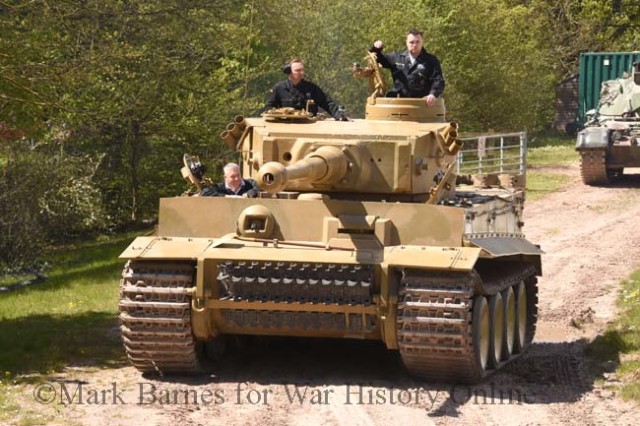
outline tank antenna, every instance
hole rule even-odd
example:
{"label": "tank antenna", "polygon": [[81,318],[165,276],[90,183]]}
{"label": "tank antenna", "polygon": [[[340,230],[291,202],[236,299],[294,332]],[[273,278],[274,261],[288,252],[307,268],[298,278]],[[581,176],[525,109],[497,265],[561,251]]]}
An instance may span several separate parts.
{"label": "tank antenna", "polygon": [[251,48],[250,48],[252,33],[252,28],[254,12],[254,6],[255,0],[252,0],[251,5],[250,17],[249,28],[249,36],[247,42],[245,72],[244,70],[245,83],[243,99],[243,103],[242,107],[243,115],[246,115],[246,105],[248,93],[248,73],[250,57]]}

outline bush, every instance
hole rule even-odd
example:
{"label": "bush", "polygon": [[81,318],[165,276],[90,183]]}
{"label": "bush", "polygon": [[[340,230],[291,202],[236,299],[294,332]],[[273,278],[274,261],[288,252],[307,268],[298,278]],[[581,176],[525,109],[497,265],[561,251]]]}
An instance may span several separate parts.
{"label": "bush", "polygon": [[91,184],[91,163],[85,159],[68,156],[61,154],[54,155],[32,149],[22,142],[4,143],[0,148],[0,164],[2,168],[0,176],[0,269],[15,271],[33,266],[48,244],[64,241],[70,237],[76,237],[100,228],[104,226],[104,215],[98,191]]}

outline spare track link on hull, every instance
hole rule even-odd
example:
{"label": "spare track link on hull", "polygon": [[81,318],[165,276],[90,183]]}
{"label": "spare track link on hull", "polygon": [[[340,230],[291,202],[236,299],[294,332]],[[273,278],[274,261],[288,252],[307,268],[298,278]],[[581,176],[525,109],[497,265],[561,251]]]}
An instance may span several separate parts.
{"label": "spare track link on hull", "polygon": [[606,158],[606,149],[592,149],[580,151],[581,157],[581,175],[583,182],[588,185],[599,184],[606,184],[610,182],[611,178],[610,174],[607,169]]}
{"label": "spare track link on hull", "polygon": [[124,346],[129,359],[140,372],[175,373],[197,373],[202,371],[197,342],[194,338],[191,327],[191,298],[189,291],[192,286],[195,268],[192,263],[176,262],[155,262],[129,261],[124,268],[120,288],[119,315]]}
{"label": "spare track link on hull", "polygon": [[[405,269],[400,285],[397,324],[397,331],[399,351],[404,364],[411,375],[432,381],[456,383],[476,383],[508,362],[516,358],[532,342],[535,332],[537,313],[537,287],[536,270],[531,266],[525,265],[491,283],[484,283],[477,272],[454,272]],[[492,290],[490,296],[524,281],[528,300],[527,307],[527,320],[525,341],[522,350],[512,354],[493,369],[485,369],[480,362],[473,343],[473,304],[480,288]]]}
{"label": "spare track link on hull", "polygon": [[227,309],[222,311],[222,316],[229,325],[236,327],[257,329],[266,328],[273,330],[283,329],[304,334],[313,330],[331,331],[353,336],[361,336],[368,333],[373,333],[377,325],[375,315],[362,313],[323,312],[321,307],[352,306],[372,306],[373,269],[371,265],[298,262],[226,261],[219,264],[217,281],[220,285],[221,298],[239,302],[245,301],[274,302],[287,306],[293,304],[312,308],[316,306],[317,311],[297,312],[288,312],[284,311]]}

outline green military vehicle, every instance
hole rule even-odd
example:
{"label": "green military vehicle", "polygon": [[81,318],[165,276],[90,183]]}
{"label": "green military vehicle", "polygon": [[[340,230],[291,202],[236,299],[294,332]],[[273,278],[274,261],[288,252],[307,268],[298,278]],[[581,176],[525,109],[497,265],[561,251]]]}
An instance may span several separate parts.
{"label": "green military vehicle", "polygon": [[[399,354],[409,373],[427,380],[475,383],[519,356],[533,340],[537,314],[537,278],[541,273],[541,250],[523,236],[523,176],[504,174],[474,180],[457,177],[460,142],[457,123],[445,122],[444,102],[428,109],[422,99],[383,98],[384,86],[374,59],[367,68],[354,69],[354,74],[369,76],[373,94],[367,99],[366,118],[343,122],[313,117],[304,111],[274,110],[254,118],[236,117],[221,136],[240,152],[243,177],[257,180],[262,192],[258,198],[185,196],[161,199],[157,235],[137,238],[120,256],[128,261],[123,272],[120,291],[121,330],[127,355],[138,371],[166,374],[198,373],[206,368],[208,349],[227,336],[248,335],[362,339],[374,339]],[[182,175],[199,188],[207,185],[198,160],[186,156]]]}
{"label": "green military vehicle", "polygon": [[598,109],[587,112],[587,121],[584,129],[578,133],[576,148],[581,157],[581,175],[584,183],[590,185],[597,185],[610,184],[622,175],[625,168],[640,166],[640,63],[633,63],[633,72],[621,78],[603,82]]}

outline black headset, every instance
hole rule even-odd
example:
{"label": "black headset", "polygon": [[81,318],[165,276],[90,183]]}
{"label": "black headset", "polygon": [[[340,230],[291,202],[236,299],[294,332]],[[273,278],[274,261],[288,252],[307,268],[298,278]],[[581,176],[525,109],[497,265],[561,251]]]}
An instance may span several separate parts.
{"label": "black headset", "polygon": [[298,58],[294,58],[290,60],[283,66],[282,71],[284,72],[283,73],[288,75],[291,74],[291,69],[292,63],[297,62],[303,63],[304,62],[300,59]]}

